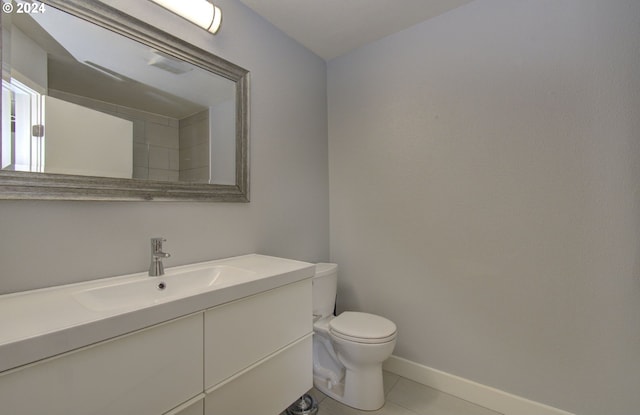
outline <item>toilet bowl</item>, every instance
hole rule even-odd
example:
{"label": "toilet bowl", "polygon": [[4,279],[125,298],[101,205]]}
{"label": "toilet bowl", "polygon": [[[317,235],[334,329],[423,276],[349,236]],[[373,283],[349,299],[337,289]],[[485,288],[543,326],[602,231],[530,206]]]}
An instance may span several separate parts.
{"label": "toilet bowl", "polygon": [[384,393],[382,379],[382,364],[391,354],[395,346],[397,333],[395,324],[386,318],[368,313],[346,311],[337,316],[333,316],[337,283],[337,264],[320,263],[316,265],[316,271],[313,281],[313,304],[314,322],[313,355],[314,386],[322,392],[336,400],[354,408],[362,410],[376,410],[384,406]]}

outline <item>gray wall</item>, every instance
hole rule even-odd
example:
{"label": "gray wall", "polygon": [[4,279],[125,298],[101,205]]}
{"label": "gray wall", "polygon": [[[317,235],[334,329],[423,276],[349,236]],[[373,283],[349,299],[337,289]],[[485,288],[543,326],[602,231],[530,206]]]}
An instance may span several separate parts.
{"label": "gray wall", "polygon": [[331,259],[340,264],[339,309],[365,310],[387,316],[399,325],[399,337],[395,355],[582,415],[630,415],[640,408],[640,184],[640,3],[636,0],[479,0],[359,49],[328,63]]}
{"label": "gray wall", "polygon": [[0,292],[4,293],[57,284],[147,270],[149,261],[149,237],[163,236],[169,239],[164,248],[173,255],[165,264],[170,266],[255,252],[311,261],[328,260],[328,201],[326,83],[326,65],[322,60],[289,38],[236,0],[217,1],[224,12],[224,24],[218,35],[214,36],[148,1],[108,1],[138,17],[239,65],[251,71],[251,202],[247,204],[201,203],[0,201]]}

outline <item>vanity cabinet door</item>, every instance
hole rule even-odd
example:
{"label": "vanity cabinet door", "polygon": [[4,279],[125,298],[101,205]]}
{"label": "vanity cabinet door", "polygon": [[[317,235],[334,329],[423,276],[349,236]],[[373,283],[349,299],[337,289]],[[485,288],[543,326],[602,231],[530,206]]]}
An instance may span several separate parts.
{"label": "vanity cabinet door", "polygon": [[176,414],[177,415],[203,415],[204,411],[204,401],[202,400],[198,402],[183,410]]}
{"label": "vanity cabinet door", "polygon": [[250,414],[271,415],[277,415],[312,387],[312,335],[310,334],[272,355],[253,366],[207,391],[205,402],[205,415],[246,415]]}
{"label": "vanity cabinet door", "polygon": [[29,365],[0,374],[0,413],[18,415],[46,414],[51,415],[158,415],[168,411],[202,392],[202,368],[203,362],[202,313],[175,320]]}
{"label": "vanity cabinet door", "polygon": [[195,398],[176,408],[164,414],[165,415],[204,415],[204,394],[201,394]]}
{"label": "vanity cabinet door", "polygon": [[289,344],[312,332],[311,280],[308,279],[271,290],[210,309],[205,312],[205,389],[210,388]]}

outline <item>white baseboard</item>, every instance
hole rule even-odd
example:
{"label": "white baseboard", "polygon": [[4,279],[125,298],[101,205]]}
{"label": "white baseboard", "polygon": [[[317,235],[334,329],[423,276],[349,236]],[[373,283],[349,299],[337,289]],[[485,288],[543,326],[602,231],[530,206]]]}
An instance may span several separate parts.
{"label": "white baseboard", "polygon": [[383,365],[384,370],[425,385],[481,406],[506,415],[575,415],[568,412],[539,403],[493,388],[453,375],[392,355]]}

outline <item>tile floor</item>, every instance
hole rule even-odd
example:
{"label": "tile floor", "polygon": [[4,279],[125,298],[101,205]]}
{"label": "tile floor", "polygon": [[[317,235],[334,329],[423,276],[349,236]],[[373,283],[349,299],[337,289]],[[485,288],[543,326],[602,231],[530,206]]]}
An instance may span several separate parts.
{"label": "tile floor", "polygon": [[384,383],[386,399],[386,404],[378,411],[359,411],[339,403],[318,391],[314,388],[310,393],[314,396],[319,403],[319,410],[317,415],[502,415],[496,412],[417,383],[388,372],[384,372]]}

